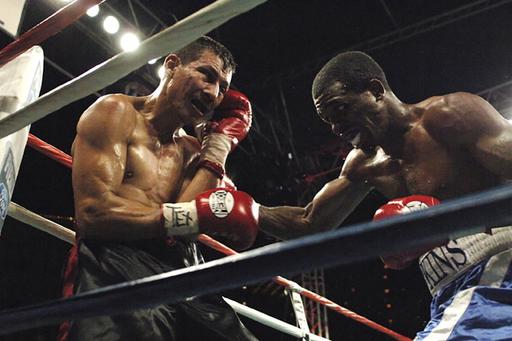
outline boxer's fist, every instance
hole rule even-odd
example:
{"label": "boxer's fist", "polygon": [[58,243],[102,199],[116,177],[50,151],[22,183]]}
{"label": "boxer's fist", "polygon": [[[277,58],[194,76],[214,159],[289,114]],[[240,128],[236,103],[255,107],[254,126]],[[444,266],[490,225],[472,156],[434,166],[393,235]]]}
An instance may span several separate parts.
{"label": "boxer's fist", "polygon": [[412,195],[410,196],[394,199],[379,208],[375,213],[373,219],[378,220],[401,214],[405,214],[420,210],[440,204],[439,200],[433,197],[424,195]]}
{"label": "boxer's fist", "polygon": [[[406,197],[394,199],[379,208],[374,215],[374,220],[379,220],[402,214],[407,214],[434,206],[440,204],[439,200],[433,197],[424,195],[412,195]],[[425,245],[417,250],[399,252],[391,255],[382,256],[381,258],[384,264],[389,268],[397,270],[405,268],[411,264],[416,258],[435,247],[439,245],[439,242],[431,245]]]}
{"label": "boxer's fist", "polygon": [[217,108],[215,109],[213,117],[207,124],[207,133],[218,133],[228,136],[231,140],[232,149],[234,149],[237,144],[245,138],[251,126],[252,120],[252,110],[250,102],[244,94],[231,89],[225,93],[223,100]]}
{"label": "boxer's fist", "polygon": [[208,168],[215,173],[221,178],[224,174],[225,163],[227,156],[246,136],[249,131],[252,121],[252,111],[250,102],[245,95],[237,91],[229,89],[225,94],[223,100],[214,112],[212,119],[205,125],[203,134],[200,161],[199,166]]}
{"label": "boxer's fist", "polygon": [[183,235],[190,235],[204,233],[214,237],[221,237],[227,239],[234,248],[241,250],[248,248],[254,243],[258,230],[258,219],[259,205],[246,193],[239,191],[222,188],[218,188],[198,194],[195,200],[187,203],[166,203],[162,205],[162,222],[168,236]]}

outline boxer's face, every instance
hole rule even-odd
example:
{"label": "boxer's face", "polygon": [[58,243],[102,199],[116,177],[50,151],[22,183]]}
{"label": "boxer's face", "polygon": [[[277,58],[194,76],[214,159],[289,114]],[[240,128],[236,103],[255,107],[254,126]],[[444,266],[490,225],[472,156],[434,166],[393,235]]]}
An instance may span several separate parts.
{"label": "boxer's face", "polygon": [[173,108],[173,112],[177,112],[184,124],[196,125],[210,118],[214,108],[218,106],[222,100],[225,93],[229,87],[232,76],[232,71],[224,69],[221,58],[209,50],[205,50],[198,59],[186,64],[182,64],[178,63],[174,68],[170,67],[171,78],[166,87],[167,92],[167,96]]}
{"label": "boxer's face", "polygon": [[339,136],[357,148],[369,149],[373,149],[376,144],[374,135],[377,129],[375,120],[373,118],[377,113],[374,99],[369,91],[357,92],[349,88],[341,82],[337,81],[330,86],[317,97],[314,100],[315,106],[321,119],[330,125],[334,134]]}

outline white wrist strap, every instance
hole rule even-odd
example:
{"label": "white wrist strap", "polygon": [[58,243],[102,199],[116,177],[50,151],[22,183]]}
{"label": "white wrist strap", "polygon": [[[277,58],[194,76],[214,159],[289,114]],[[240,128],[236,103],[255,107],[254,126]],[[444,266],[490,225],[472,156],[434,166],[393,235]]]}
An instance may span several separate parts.
{"label": "white wrist strap", "polygon": [[226,135],[218,133],[213,133],[205,136],[202,142],[201,155],[200,160],[207,160],[218,164],[224,167],[226,162],[227,157],[231,150],[231,138]]}
{"label": "white wrist strap", "polygon": [[163,223],[168,236],[179,236],[195,234],[199,234],[199,228],[196,205],[194,200],[190,202],[180,203],[166,203],[162,204]]}

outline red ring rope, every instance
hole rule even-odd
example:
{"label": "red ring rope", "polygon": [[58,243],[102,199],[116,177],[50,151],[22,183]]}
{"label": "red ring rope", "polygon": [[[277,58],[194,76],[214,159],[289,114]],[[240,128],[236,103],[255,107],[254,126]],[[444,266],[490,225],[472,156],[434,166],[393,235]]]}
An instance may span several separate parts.
{"label": "red ring rope", "polygon": [[[385,334],[399,341],[412,341],[411,339],[385,327],[358,314],[348,309],[341,306],[330,300],[307,289],[300,287],[295,283],[288,280],[280,276],[276,276],[272,280],[281,286],[295,290],[300,294],[327,307],[328,308],[369,327]],[[54,160],[70,168],[72,164],[72,157],[55,147],[29,133],[28,145]],[[201,233],[198,237],[199,241],[213,249],[227,255],[235,255],[237,252],[212,238]]]}

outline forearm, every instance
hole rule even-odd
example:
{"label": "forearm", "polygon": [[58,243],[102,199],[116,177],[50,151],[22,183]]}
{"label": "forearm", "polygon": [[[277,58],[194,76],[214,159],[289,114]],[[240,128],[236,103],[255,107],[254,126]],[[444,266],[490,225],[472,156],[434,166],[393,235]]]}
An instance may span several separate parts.
{"label": "forearm", "polygon": [[261,231],[280,239],[289,239],[298,237],[312,233],[310,224],[305,220],[305,209],[301,207],[282,206],[276,207],[270,207],[260,206],[259,213],[259,226]]}
{"label": "forearm", "polygon": [[219,186],[220,181],[217,175],[205,168],[198,168],[192,179],[181,192],[177,198],[176,202],[187,202],[193,200],[199,194],[205,191]]}
{"label": "forearm", "polygon": [[160,206],[151,206],[117,197],[114,195],[110,195],[102,201],[93,199],[84,200],[77,206],[76,215],[79,236],[82,238],[121,241],[130,241],[163,237],[165,236],[165,230],[162,225],[161,210]]}
{"label": "forearm", "polygon": [[317,194],[311,203],[306,206],[306,208],[285,206],[271,208],[262,206],[260,208],[260,213],[259,222],[261,230],[269,234],[282,239],[287,239],[325,231],[338,227],[362,200],[372,188],[365,184],[354,183],[343,177],[330,182]]}

